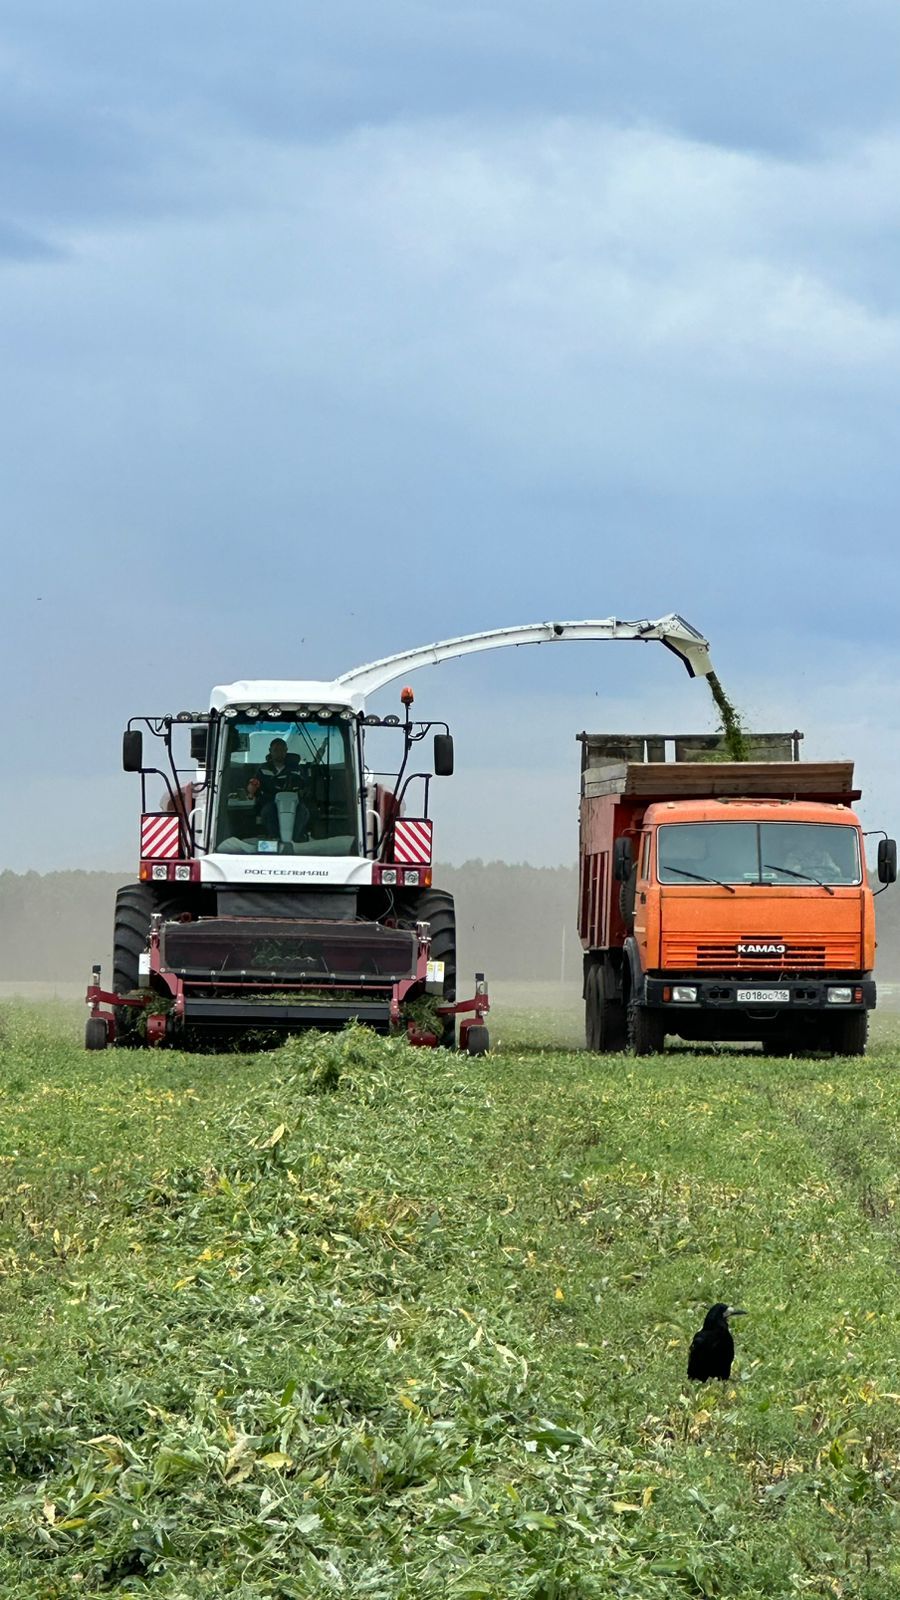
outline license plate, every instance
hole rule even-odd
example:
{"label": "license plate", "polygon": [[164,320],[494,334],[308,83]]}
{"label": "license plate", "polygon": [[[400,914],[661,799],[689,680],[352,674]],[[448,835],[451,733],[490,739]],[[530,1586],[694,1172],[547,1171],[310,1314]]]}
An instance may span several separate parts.
{"label": "license plate", "polygon": [[790,1002],[790,990],[785,988],[770,989],[750,988],[738,988],[737,993],[737,1003],[759,1004],[782,1003]]}

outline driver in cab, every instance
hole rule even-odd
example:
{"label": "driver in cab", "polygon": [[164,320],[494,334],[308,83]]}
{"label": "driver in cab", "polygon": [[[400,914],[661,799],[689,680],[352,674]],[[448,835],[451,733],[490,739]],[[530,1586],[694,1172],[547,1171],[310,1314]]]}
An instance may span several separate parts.
{"label": "driver in cab", "polygon": [[[299,756],[288,751],[286,741],[277,737],[271,741],[266,760],[249,779],[247,786],[247,796],[255,802],[255,814],[261,833],[276,838],[280,835],[276,796],[280,793],[296,793],[300,796],[305,785]],[[309,820],[309,809],[302,798],[298,799],[293,831],[295,837],[303,837]]]}

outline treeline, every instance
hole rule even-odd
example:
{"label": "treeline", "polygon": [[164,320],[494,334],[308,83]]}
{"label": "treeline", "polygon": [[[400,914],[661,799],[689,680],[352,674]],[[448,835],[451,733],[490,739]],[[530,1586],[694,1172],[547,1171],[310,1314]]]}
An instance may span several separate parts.
{"label": "treeline", "polygon": [[[456,900],[461,984],[477,969],[486,971],[489,979],[540,980],[578,979],[582,968],[576,931],[577,871],[574,867],[545,868],[475,860],[461,866],[436,868],[435,881],[453,892]],[[99,960],[110,977],[112,916],[116,890],[129,874],[72,871],[47,874],[0,872],[0,982],[87,980],[92,964]],[[900,884],[878,898],[878,974],[886,982],[900,982]]]}

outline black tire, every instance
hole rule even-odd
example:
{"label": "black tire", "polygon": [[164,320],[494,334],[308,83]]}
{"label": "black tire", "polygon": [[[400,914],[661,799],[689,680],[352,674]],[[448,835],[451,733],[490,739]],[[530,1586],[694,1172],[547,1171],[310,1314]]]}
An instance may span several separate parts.
{"label": "black tire", "polygon": [[[443,1001],[455,1004],[457,991],[456,928],[454,898],[449,892],[437,889],[427,889],[414,896],[398,901],[397,910],[399,922],[427,921],[430,925],[432,959],[444,962]],[[439,1042],[440,1048],[456,1049],[456,1017],[452,1015],[445,1020]]]}
{"label": "black tire", "polygon": [[604,1052],[612,1053],[624,1051],[627,1047],[628,1037],[626,1008],[621,996],[617,994],[614,973],[605,963],[598,972],[599,1023],[598,1027],[599,1049]]}
{"label": "black tire", "polygon": [[483,1025],[474,1025],[466,1033],[466,1052],[471,1057],[477,1057],[484,1056],[488,1052],[490,1045],[488,1028]]}
{"label": "black tire", "polygon": [[627,1017],[628,1027],[628,1043],[631,1051],[635,1056],[644,1057],[662,1052],[665,1044],[665,1029],[663,1019],[659,1011],[645,1006],[639,1002],[632,996],[629,1001]]}
{"label": "black tire", "polygon": [[88,1017],[85,1028],[85,1048],[89,1051],[106,1049],[108,1043],[107,1026],[105,1020],[101,1017]]}
{"label": "black tire", "polygon": [[597,962],[589,968],[585,983],[585,1016],[586,1048],[595,1053],[611,1053],[625,1050],[627,1042],[627,1027],[625,1005],[616,993],[614,976],[604,962]]}
{"label": "black tire", "polygon": [[[116,897],[113,951],[113,992],[124,995],[136,990],[139,985],[139,958],[146,949],[150,930],[150,919],[154,912],[175,916],[184,910],[180,901],[172,895],[160,895],[151,884],[132,883],[120,888]],[[145,1042],[136,1024],[140,1014],[137,1007],[115,1007],[116,1043],[133,1048]]]}
{"label": "black tire", "polygon": [[862,1011],[834,1017],[828,1019],[824,1046],[833,1056],[860,1057],[865,1055],[868,1035],[868,1012]]}
{"label": "black tire", "polygon": [[629,935],[633,934],[634,926],[637,874],[636,869],[632,869],[628,878],[620,884],[618,900],[619,912],[626,931]]}
{"label": "black tire", "polygon": [[594,964],[587,969],[584,986],[585,1012],[585,1048],[590,1052],[595,1053],[599,1052],[599,1004],[598,981],[599,966]]}

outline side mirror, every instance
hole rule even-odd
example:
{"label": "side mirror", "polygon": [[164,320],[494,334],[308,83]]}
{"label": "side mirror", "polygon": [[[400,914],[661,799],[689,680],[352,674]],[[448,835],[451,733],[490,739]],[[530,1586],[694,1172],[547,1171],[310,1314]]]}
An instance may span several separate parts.
{"label": "side mirror", "polygon": [[616,839],[614,845],[613,870],[615,881],[622,883],[627,882],[631,875],[634,867],[632,844],[630,838],[622,836]]}
{"label": "side mirror", "polygon": [[123,749],[122,758],[123,770],[127,772],[139,772],[143,770],[142,749],[142,732],[138,729],[128,729],[123,736]]}
{"label": "side mirror", "polygon": [[434,739],[434,772],[436,776],[449,776],[453,774],[454,768],[454,748],[452,734],[435,734]]}
{"label": "side mirror", "polygon": [[190,744],[190,758],[205,767],[208,761],[209,737],[209,729],[207,725],[200,725],[191,727]]}
{"label": "side mirror", "polygon": [[877,863],[877,874],[879,882],[885,885],[894,883],[897,879],[897,842],[893,839],[883,839],[879,841]]}

